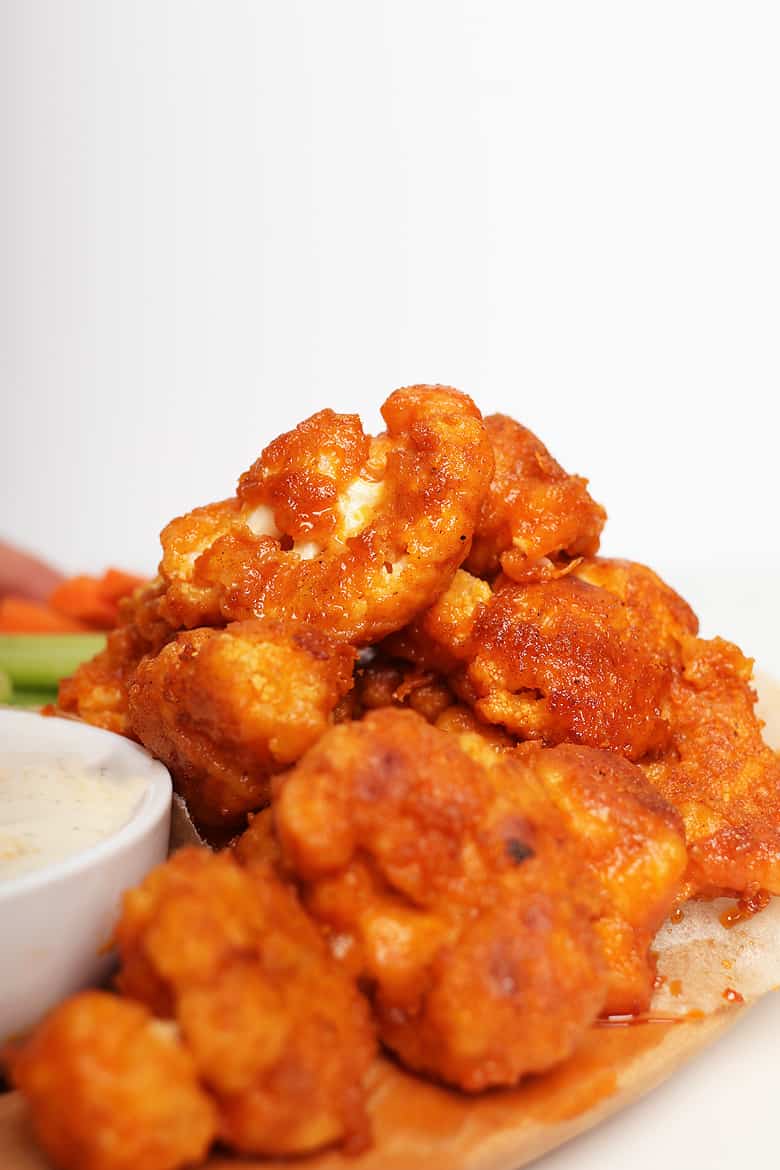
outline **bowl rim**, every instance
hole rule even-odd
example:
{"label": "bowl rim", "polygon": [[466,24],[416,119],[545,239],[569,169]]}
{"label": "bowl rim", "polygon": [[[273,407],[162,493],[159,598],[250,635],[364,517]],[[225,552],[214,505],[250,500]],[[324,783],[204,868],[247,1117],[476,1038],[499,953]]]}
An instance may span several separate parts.
{"label": "bowl rim", "polygon": [[[0,734],[6,747],[4,724],[20,721],[44,720],[50,725],[55,722],[65,738],[72,736],[74,750],[83,739],[101,740],[133,762],[147,783],[140,801],[127,822],[100,841],[70,856],[19,876],[0,880],[0,906],[18,897],[87,872],[132,849],[156,828],[170,814],[173,788],[169,771],[140,745],[117,734],[74,719],[42,715],[38,712],[1,708],[0,713]],[[48,753],[45,746],[40,754]]]}

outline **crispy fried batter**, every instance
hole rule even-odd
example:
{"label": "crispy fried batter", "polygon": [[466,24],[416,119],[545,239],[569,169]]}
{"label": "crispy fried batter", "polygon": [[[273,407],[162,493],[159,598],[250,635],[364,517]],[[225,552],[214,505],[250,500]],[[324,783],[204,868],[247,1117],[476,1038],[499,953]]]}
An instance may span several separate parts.
{"label": "crispy fried batter", "polygon": [[572,570],[572,575],[595,586],[601,587],[617,597],[625,609],[627,622],[655,652],[666,657],[676,665],[680,663],[680,642],[688,635],[698,633],[698,619],[689,605],[651,569],[637,562],[605,558],[582,559]]}
{"label": "crispy fried batter", "polygon": [[492,585],[460,569],[455,575],[451,584],[434,605],[419,615],[404,629],[386,639],[383,645],[383,653],[414,663],[421,668],[437,672],[462,687],[462,671],[474,653],[473,633],[476,621],[493,597]]}
{"label": "crispy fried batter", "polygon": [[193,1059],[178,1039],[176,1027],[155,1019],[140,1005],[98,991],[84,993],[65,1002],[50,1015],[12,1059],[12,1073],[15,1083],[28,1100],[36,1136],[47,1155],[63,1170],[171,1170],[201,1161],[216,1134],[216,1109],[199,1084]]}
{"label": "crispy fried batter", "polygon": [[91,724],[125,735],[131,735],[127,715],[127,684],[141,658],[148,653],[155,653],[171,638],[174,631],[158,616],[162,584],[158,580],[142,585],[132,596],[119,601],[120,626],[108,634],[106,648],[77,669],[71,677],[61,680],[57,707],[64,712],[77,715]]}
{"label": "crispy fried batter", "polygon": [[157,655],[143,660],[129,682],[128,723],[134,735],[169,767],[194,819],[204,825],[223,828],[241,823],[246,812],[268,803],[270,775],[293,762],[328,728],[333,710],[352,685],[353,650],[311,627],[285,627],[270,622],[248,621],[229,626],[224,630],[202,629],[181,633]]}
{"label": "crispy fried batter", "polygon": [[415,713],[391,709],[372,712],[360,723],[345,724],[330,730],[278,784],[274,818],[285,861],[302,880],[306,907],[330,931],[332,949],[369,987],[382,1039],[406,1064],[470,1091],[515,1082],[526,1073],[547,1068],[569,1055],[602,1005],[606,984],[592,922],[599,902],[575,850],[567,843],[559,815],[523,761],[506,761],[476,739],[492,763],[487,767],[463,751],[456,736],[437,731]]}
{"label": "crispy fried batter", "polygon": [[388,651],[434,669],[454,669],[449,682],[484,721],[500,724],[516,736],[543,740],[551,744],[567,741],[618,751],[633,760],[662,747],[668,738],[668,727],[660,712],[672,671],[662,655],[644,642],[639,629],[628,619],[626,607],[611,593],[571,575],[532,584],[502,584],[494,593],[487,584],[460,570],[447,593],[408,629],[387,640]]}
{"label": "crispy fried batter", "polygon": [[358,418],[322,411],[270,445],[240,481],[236,498],[195,510],[169,524],[162,534],[163,556],[160,569],[166,583],[165,612],[172,626],[189,628],[256,616],[299,620],[317,625],[343,640],[365,645],[402,626],[444,590],[467,553],[481,502],[494,467],[490,445],[480,414],[469,397],[449,388],[417,386],[395,391],[382,408],[388,431],[372,441],[363,434]]}
{"label": "crispy fried batter", "polygon": [[740,892],[758,886],[780,895],[780,758],[762,741],[761,726],[754,710],[755,695],[750,684],[752,663],[732,644],[718,638],[708,641],[688,636],[682,644],[683,670],[676,675],[669,704],[673,738],[670,750],[658,760],[646,763],[645,771],[650,780],[684,817],[689,845],[691,892],[722,889]]}
{"label": "crispy fried batter", "polygon": [[780,828],[780,774],[778,756],[762,742],[761,725],[754,712],[755,696],[750,686],[751,664],[734,645],[720,639],[706,640],[697,637],[698,621],[689,606],[650,569],[631,562],[595,559],[575,567],[574,575],[611,591],[622,603],[628,620],[644,641],[670,664],[670,684],[662,706],[672,737],[660,756],[643,761],[645,773],[662,794],[683,815],[689,846],[688,892],[724,889],[739,892],[758,885],[780,894]]}
{"label": "crispy fried batter", "polygon": [[467,704],[456,703],[446,708],[433,722],[437,728],[450,734],[461,736],[466,735],[480,738],[486,746],[499,753],[511,750],[517,745],[518,741],[501,727],[484,723]]}
{"label": "crispy fried batter", "polygon": [[493,576],[502,568],[513,580],[524,581],[558,575],[572,558],[594,555],[607,514],[589,495],[586,480],[566,474],[537,437],[510,417],[498,414],[485,419],[495,458],[495,473],[483,504],[471,552],[465,567],[476,576]]}
{"label": "crispy fried batter", "polygon": [[282,858],[274,827],[273,807],[269,806],[258,813],[249,815],[247,829],[230,844],[233,854],[240,864],[260,862],[269,864],[279,872],[283,871]]}
{"label": "crispy fried batter", "polygon": [[365,1144],[368,1136],[362,1081],[375,1049],[367,1006],[344,969],[331,958],[317,930],[302,910],[292,890],[281,883],[268,866],[251,863],[242,868],[228,851],[219,855],[188,848],[152,872],[141,886],[127,894],[116,938],[123,964],[118,983],[124,993],[144,1002],[158,1014],[175,1018],[202,1080],[218,1103],[218,1137],[239,1153],[300,1154],[338,1141],[356,1150]]}
{"label": "crispy fried batter", "polygon": [[351,706],[345,717],[353,720],[361,718],[366,712],[387,707],[407,708],[415,711],[440,729],[455,734],[469,733],[482,736],[498,751],[514,747],[517,741],[500,728],[480,721],[469,706],[457,701],[444,677],[398,659],[388,658],[380,652],[369,662],[359,667],[356,673],[354,690],[350,692]]}
{"label": "crispy fried batter", "polygon": [[416,711],[432,723],[456,700],[445,679],[430,671],[421,670],[402,661],[388,658],[380,653],[360,666],[355,674],[354,700],[351,716],[355,720],[368,711],[391,706],[406,707]]}
{"label": "crispy fried batter", "polygon": [[680,893],[687,863],[684,827],[680,816],[644,777],[640,768],[614,754],[571,744],[545,749],[528,743],[518,749],[557,806],[604,895],[603,909],[596,926],[608,966],[608,992],[604,1014],[638,1013],[648,1008],[653,988],[654,969],[649,956],[650,943]]}

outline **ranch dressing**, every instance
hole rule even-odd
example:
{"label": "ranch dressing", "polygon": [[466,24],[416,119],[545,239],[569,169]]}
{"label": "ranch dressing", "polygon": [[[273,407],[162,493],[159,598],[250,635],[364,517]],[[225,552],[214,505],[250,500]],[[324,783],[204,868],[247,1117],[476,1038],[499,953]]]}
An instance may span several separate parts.
{"label": "ranch dressing", "polygon": [[116,832],[128,822],[141,800],[148,781],[138,776],[114,776],[98,766],[88,764],[75,755],[65,754],[36,758],[28,754],[11,755],[4,752],[0,761],[0,889],[5,881],[43,868],[88,849]]}

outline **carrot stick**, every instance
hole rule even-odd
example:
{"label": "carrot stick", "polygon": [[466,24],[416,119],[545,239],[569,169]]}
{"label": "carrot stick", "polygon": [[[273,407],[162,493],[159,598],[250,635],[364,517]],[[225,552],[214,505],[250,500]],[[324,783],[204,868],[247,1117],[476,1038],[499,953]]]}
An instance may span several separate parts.
{"label": "carrot stick", "polygon": [[124,597],[129,595],[139,586],[145,583],[145,578],[127,572],[110,566],[99,581],[99,587],[101,595],[105,600],[116,603]]}
{"label": "carrot stick", "polygon": [[85,623],[69,616],[64,615],[52,609],[48,605],[13,596],[0,598],[0,633],[55,633],[80,632],[90,629]]}
{"label": "carrot stick", "polygon": [[65,616],[102,629],[109,629],[117,624],[118,612],[116,604],[105,599],[101,592],[100,583],[96,578],[86,575],[79,575],[70,578],[59,584],[49,597],[49,604],[52,609]]}
{"label": "carrot stick", "polygon": [[93,628],[107,630],[117,625],[119,613],[118,606],[120,599],[132,592],[138,585],[143,583],[143,578],[110,567],[101,578],[88,575],[78,575],[65,580],[56,587],[49,598],[49,604],[53,609],[66,616],[86,623]]}

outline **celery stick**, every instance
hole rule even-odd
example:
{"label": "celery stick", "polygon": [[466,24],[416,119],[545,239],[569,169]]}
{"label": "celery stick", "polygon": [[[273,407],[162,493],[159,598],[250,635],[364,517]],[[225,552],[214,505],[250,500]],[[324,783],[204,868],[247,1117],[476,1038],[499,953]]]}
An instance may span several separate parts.
{"label": "celery stick", "polygon": [[8,675],[4,671],[0,670],[0,703],[7,703],[11,701],[12,692],[13,690],[11,681]]}
{"label": "celery stick", "polygon": [[9,676],[14,688],[41,689],[56,688],[60,679],[73,673],[77,666],[92,657],[105,646],[105,635],[100,633],[70,634],[10,634],[0,635],[0,670]]}
{"label": "celery stick", "polygon": [[57,691],[53,689],[31,689],[25,690],[15,689],[7,701],[11,706],[19,708],[38,708],[57,701]]}

